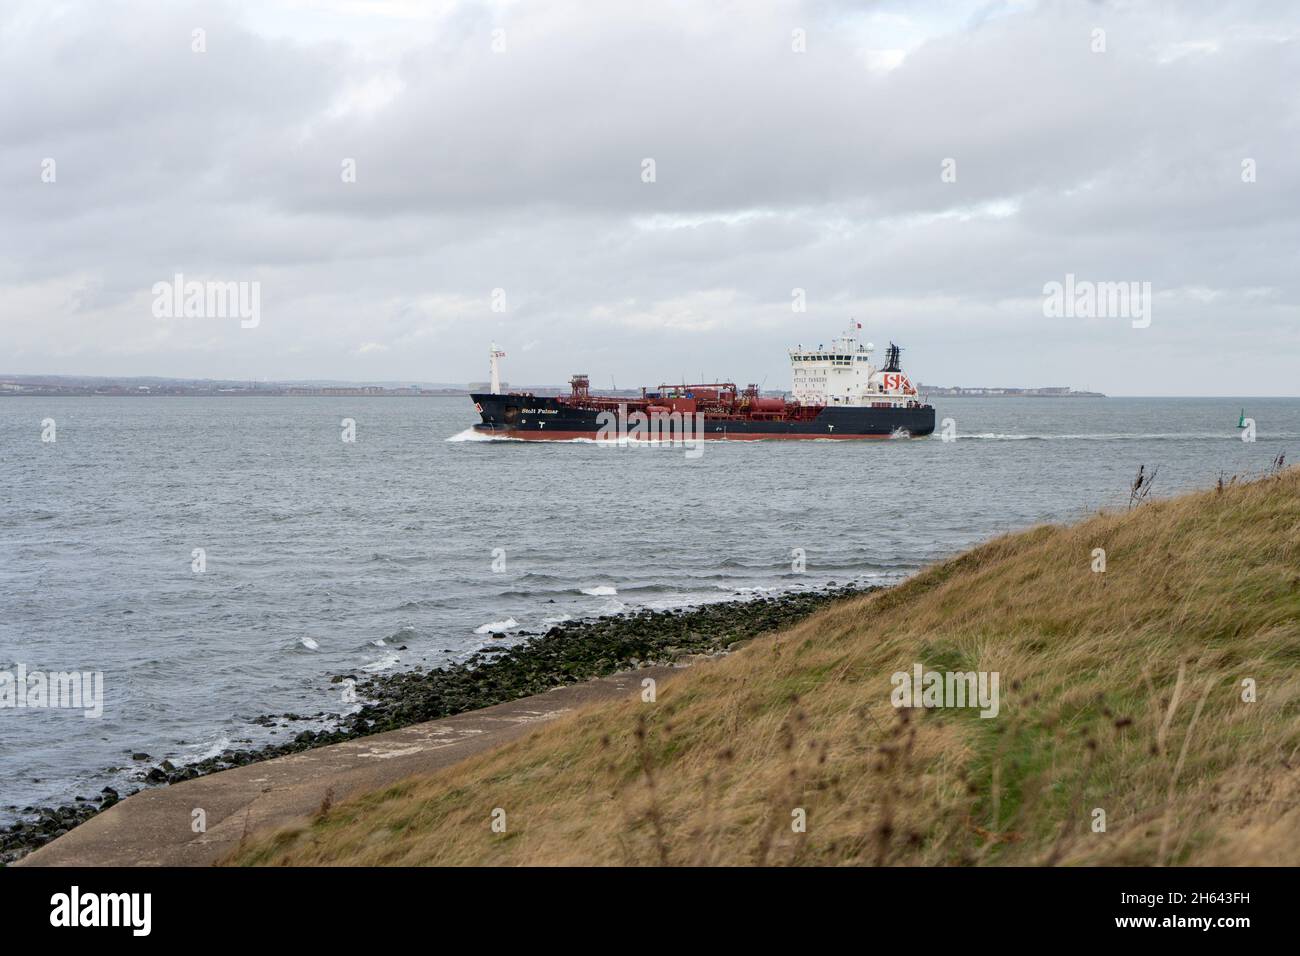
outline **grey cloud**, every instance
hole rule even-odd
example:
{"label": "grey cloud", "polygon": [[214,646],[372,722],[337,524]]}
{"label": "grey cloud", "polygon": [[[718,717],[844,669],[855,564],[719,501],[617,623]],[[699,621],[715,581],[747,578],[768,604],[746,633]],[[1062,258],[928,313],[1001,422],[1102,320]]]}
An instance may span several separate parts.
{"label": "grey cloud", "polygon": [[[1203,392],[1221,341],[1264,382],[1283,382],[1296,357],[1297,146],[1297,15],[1288,5],[861,5],[835,3],[650,7],[452,5],[443,15],[356,30],[269,31],[258,5],[122,3],[16,4],[0,19],[0,80],[16,94],[0,105],[0,371],[465,380],[479,378],[487,339],[539,344],[509,356],[511,380],[560,381],[577,361],[598,377],[648,381],[702,364],[728,375],[784,382],[783,348],[796,340],[827,339],[851,313],[906,345],[922,381],[1089,385],[1118,392]],[[256,333],[184,322],[162,329],[148,312],[148,287],[175,273],[262,281],[265,321]],[[1042,317],[1041,286],[1070,272],[1097,280],[1147,280],[1164,293],[1150,335],[1103,323],[1064,325]],[[906,31],[926,35],[894,70],[869,69],[867,49],[890,44],[889,17],[915,19]],[[810,313],[790,312],[791,288],[808,290]],[[490,313],[488,296],[505,287],[512,311]],[[791,28],[808,30],[808,53],[790,53]],[[57,158],[58,183],[40,183],[40,160]],[[207,29],[208,53],[190,52],[192,27]],[[1240,181],[1244,157],[1258,161],[1258,183]],[[1107,30],[1107,52],[1089,51],[1092,28]],[[657,182],[640,182],[642,158],[657,160]],[[957,160],[957,182],[939,181],[943,158]],[[507,53],[491,52],[491,30],[506,29]],[[358,182],[340,181],[343,159],[357,160]],[[312,16],[305,8],[285,7],[280,20]],[[1077,380],[1082,353],[1097,372]]]}

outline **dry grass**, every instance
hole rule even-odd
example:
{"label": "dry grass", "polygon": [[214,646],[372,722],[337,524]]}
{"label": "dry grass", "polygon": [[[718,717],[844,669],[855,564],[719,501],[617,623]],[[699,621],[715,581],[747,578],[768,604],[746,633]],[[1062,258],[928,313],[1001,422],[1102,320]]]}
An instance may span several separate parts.
{"label": "dry grass", "polygon": [[[1300,471],[1098,516],[1071,527],[1042,527],[998,539],[928,570],[897,589],[835,605],[786,632],[756,640],[723,660],[698,666],[662,687],[656,704],[631,701],[594,707],[457,767],[331,807],[301,829],[254,836],[235,856],[239,863],[512,865],[597,864],[1296,864],[1300,855]],[[1002,712],[993,720],[960,710],[896,710],[890,704],[890,676],[918,662],[930,669],[999,671]],[[1094,548],[1106,549],[1107,571],[1091,571]],[[1241,700],[1245,678],[1258,682],[1257,701]],[[806,833],[792,832],[792,813],[806,811]],[[506,832],[490,828],[495,808],[506,811]],[[1095,808],[1105,810],[1106,832],[1092,832]]]}

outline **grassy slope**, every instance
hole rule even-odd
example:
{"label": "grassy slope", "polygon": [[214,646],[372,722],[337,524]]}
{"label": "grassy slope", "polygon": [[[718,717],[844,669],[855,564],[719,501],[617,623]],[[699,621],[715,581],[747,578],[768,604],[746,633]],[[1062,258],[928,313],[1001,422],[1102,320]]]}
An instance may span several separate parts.
{"label": "grassy slope", "polygon": [[[1279,477],[1106,514],[1069,527],[1043,527],[1000,538],[929,570],[896,589],[834,605],[787,631],[755,640],[724,660],[697,666],[662,687],[655,704],[632,701],[591,708],[471,762],[336,806],[304,828],[254,837],[236,857],[241,863],[342,864],[794,863],[991,864],[1300,863],[1300,470]],[[889,675],[920,661],[933,670],[998,670],[1002,680],[1001,716],[985,720],[966,710],[894,710]],[[806,809],[807,833],[792,833],[792,809]],[[1258,701],[1241,701],[1242,678],[1258,682]],[[1107,572],[1091,572],[1092,551],[1106,548]],[[491,832],[493,808],[506,810],[506,833]],[[1105,809],[1107,832],[1092,833],[1093,808]]]}

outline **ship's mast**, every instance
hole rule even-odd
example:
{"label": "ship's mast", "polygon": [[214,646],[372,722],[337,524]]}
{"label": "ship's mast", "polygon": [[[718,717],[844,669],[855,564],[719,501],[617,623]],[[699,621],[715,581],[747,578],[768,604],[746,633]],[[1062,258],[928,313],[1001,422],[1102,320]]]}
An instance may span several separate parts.
{"label": "ship's mast", "polygon": [[505,357],[505,352],[498,349],[494,342],[490,346],[490,390],[491,394],[500,394],[500,382],[499,359]]}

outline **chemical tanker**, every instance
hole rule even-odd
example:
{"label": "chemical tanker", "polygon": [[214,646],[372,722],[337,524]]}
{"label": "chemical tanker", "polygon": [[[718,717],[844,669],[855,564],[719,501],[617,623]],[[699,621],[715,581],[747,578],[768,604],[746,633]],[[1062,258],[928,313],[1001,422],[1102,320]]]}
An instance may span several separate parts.
{"label": "chemical tanker", "polygon": [[698,440],[821,439],[843,440],[925,436],[934,432],[935,409],[923,401],[899,365],[900,349],[891,342],[882,368],[871,363],[872,345],[858,343],[859,323],[826,347],[791,349],[792,381],[791,397],[764,397],[752,383],[742,390],[730,382],[657,386],[654,390],[642,388],[639,399],[593,395],[587,375],[573,375],[568,396],[548,397],[525,393],[500,393],[499,359],[505,356],[494,344],[490,350],[490,392],[470,395],[482,421],[474,429],[492,436],[528,440],[619,439]]}

